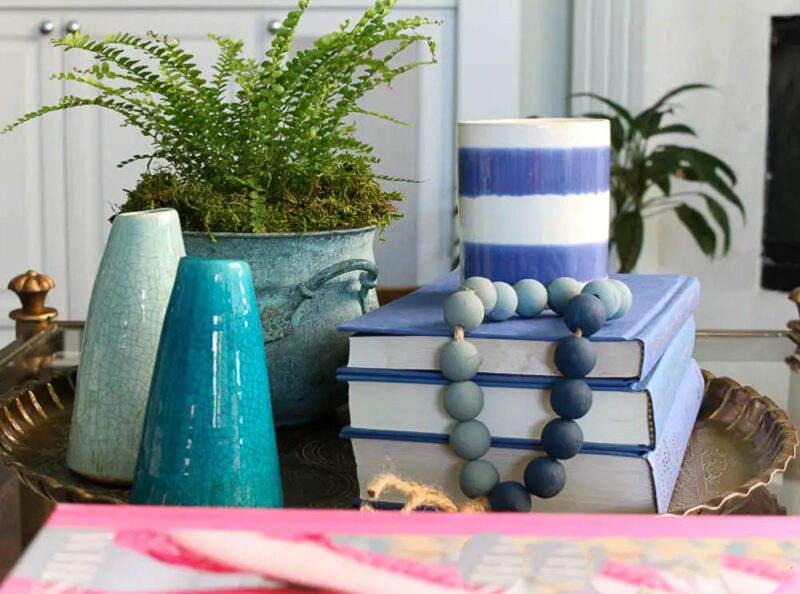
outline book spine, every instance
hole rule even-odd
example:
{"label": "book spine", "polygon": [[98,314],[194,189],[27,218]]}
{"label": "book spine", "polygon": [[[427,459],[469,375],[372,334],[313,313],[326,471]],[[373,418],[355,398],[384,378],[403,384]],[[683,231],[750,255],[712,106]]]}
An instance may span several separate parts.
{"label": "book spine", "polygon": [[698,305],[700,296],[700,284],[698,279],[694,277],[686,277],[685,282],[682,287],[671,296],[657,313],[649,319],[654,321],[640,331],[639,340],[643,343],[642,363],[640,377],[646,377],[654,367],[665,351],[676,334],[686,321],[694,312]]}
{"label": "book spine", "polygon": [[696,362],[692,359],[678,389],[678,396],[654,451],[644,455],[651,467],[654,488],[658,513],[666,513],[677,480],[681,465],[702,400],[704,389],[704,384],[702,374]]}
{"label": "book spine", "polygon": [[694,348],[696,331],[694,317],[690,316],[679,331],[655,367],[650,376],[645,382],[650,400],[650,408],[652,412],[651,435],[651,448],[655,447],[664,431],[664,427],[678,392],[678,387],[684,375]]}

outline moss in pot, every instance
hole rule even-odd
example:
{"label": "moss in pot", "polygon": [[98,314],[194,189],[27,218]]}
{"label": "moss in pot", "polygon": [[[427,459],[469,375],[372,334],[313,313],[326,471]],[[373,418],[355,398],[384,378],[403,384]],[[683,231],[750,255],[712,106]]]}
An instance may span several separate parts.
{"label": "moss in pot", "polygon": [[[328,414],[345,399],[344,387],[335,383],[335,369],[346,362],[347,338],[336,333],[336,326],[378,306],[374,290],[377,274],[372,248],[374,234],[401,216],[396,206],[403,194],[383,190],[371,146],[356,139],[352,114],[365,114],[403,124],[389,116],[361,109],[357,103],[368,92],[421,65],[434,63],[435,42],[420,29],[436,22],[418,17],[389,21],[395,0],[379,0],[356,21],[343,23],[338,30],[318,39],[311,48],[291,54],[293,38],[309,0],[300,0],[297,9],[288,14],[265,56],[258,61],[244,56],[242,42],[212,35],[219,47],[219,56],[209,76],[205,76],[177,40],[150,32],[145,38],[121,32],[98,41],[77,32],[53,43],[67,51],[87,51],[93,61],[88,67],[54,75],[55,79],[81,82],[95,90],[94,97],[66,96],[58,103],[27,114],[5,128],[4,132],[50,111],[94,105],[120,113],[126,125],[137,127],[151,142],[151,153],[133,156],[120,165],[145,159],[147,168],[118,210],[125,212],[170,207],[179,211],[188,255],[242,259],[251,264],[262,320],[276,423],[285,425],[308,421]],[[402,63],[402,53],[415,43],[427,44],[430,60]]]}

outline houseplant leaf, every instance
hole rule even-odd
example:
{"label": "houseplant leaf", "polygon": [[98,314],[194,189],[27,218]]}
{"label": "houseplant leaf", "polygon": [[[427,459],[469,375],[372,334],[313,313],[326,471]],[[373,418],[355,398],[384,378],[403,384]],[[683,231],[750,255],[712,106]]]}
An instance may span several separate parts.
{"label": "houseplant leaf", "polygon": [[682,146],[666,144],[661,146],[662,149],[671,148],[680,152],[681,157],[690,163],[698,172],[701,176],[706,177],[716,173],[717,169],[721,170],[726,176],[731,184],[737,184],[737,179],[735,173],[729,165],[719,158],[709,153],[693,147]]}
{"label": "houseplant leaf", "polygon": [[684,203],[675,208],[675,212],[679,219],[690,232],[703,253],[713,258],[716,248],[716,236],[713,230],[707,222],[702,213]]}
{"label": "houseplant leaf", "polygon": [[613,236],[620,262],[620,272],[626,273],[632,271],[636,264],[640,255],[643,243],[644,233],[643,219],[641,213],[637,210],[622,213],[615,217],[613,224]]}
{"label": "houseplant leaf", "polygon": [[651,108],[643,111],[635,117],[631,129],[637,131],[646,139],[653,135],[659,126],[664,113]]}
{"label": "houseplant leaf", "polygon": [[731,232],[729,220],[727,213],[723,206],[711,196],[705,193],[699,193],[705,200],[708,210],[723,232],[723,254],[727,254],[730,248],[731,240]]}
{"label": "houseplant leaf", "polygon": [[654,103],[652,107],[656,109],[673,97],[690,90],[709,89],[713,89],[713,86],[703,83],[688,83],[675,88],[665,94]]}
{"label": "houseplant leaf", "polygon": [[696,132],[690,127],[684,124],[673,124],[662,127],[656,130],[650,135],[651,137],[656,135],[663,134],[687,134],[693,136],[697,136]]}
{"label": "houseplant leaf", "polygon": [[587,97],[592,98],[603,103],[609,107],[618,115],[624,119],[630,125],[633,121],[633,117],[629,111],[619,104],[609,99],[595,93],[585,92],[574,93],[569,96],[572,97]]}

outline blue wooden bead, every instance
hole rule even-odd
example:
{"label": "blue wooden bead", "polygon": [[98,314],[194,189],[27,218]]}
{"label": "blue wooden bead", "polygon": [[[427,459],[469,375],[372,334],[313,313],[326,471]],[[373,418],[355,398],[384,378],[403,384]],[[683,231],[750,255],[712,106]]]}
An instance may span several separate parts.
{"label": "blue wooden bead", "polygon": [[559,277],[550,282],[547,287],[548,301],[549,308],[558,315],[563,315],[570,300],[575,296],[580,294],[582,285],[579,281],[568,277]]}
{"label": "blue wooden bead", "polygon": [[497,301],[497,292],[491,280],[484,277],[473,276],[464,280],[461,285],[461,289],[471,289],[484,305],[484,313],[487,314],[493,309]]}
{"label": "blue wooden bead", "polygon": [[538,316],[547,305],[548,297],[547,290],[541,282],[533,279],[522,279],[513,286],[518,298],[517,313],[522,317],[530,318]]}
{"label": "blue wooden bead", "polygon": [[557,368],[565,377],[572,378],[581,378],[587,376],[595,366],[597,357],[596,350],[590,341],[586,338],[574,336],[569,336],[559,340],[556,345],[554,356],[554,362]]}
{"label": "blue wooden bead", "polygon": [[530,495],[523,485],[514,481],[505,481],[497,484],[490,492],[488,498],[492,510],[498,512],[529,512],[532,508]]}
{"label": "blue wooden bead", "polygon": [[583,443],[583,435],[579,425],[574,420],[563,419],[557,418],[550,421],[546,424],[542,432],[541,443],[544,450],[552,457],[558,459],[568,459],[574,457],[580,450]]}
{"label": "blue wooden bead", "polygon": [[601,329],[606,320],[606,309],[602,302],[594,294],[581,294],[572,298],[567,307],[564,318],[566,325],[572,332],[576,332],[580,329],[583,336],[591,336]]}
{"label": "blue wooden bead", "polygon": [[567,419],[577,419],[583,417],[590,410],[593,400],[593,394],[591,389],[587,383],[580,379],[562,379],[555,383],[552,388],[550,394],[550,405],[554,412],[561,417]]}
{"label": "blue wooden bead", "polygon": [[484,396],[481,387],[477,384],[471,381],[460,381],[451,383],[446,389],[444,399],[444,407],[447,413],[453,418],[460,421],[464,421],[472,419],[479,415],[484,405]]}
{"label": "blue wooden bead", "polygon": [[447,297],[444,303],[444,315],[446,323],[453,328],[458,326],[463,327],[465,331],[469,331],[477,327],[483,322],[485,313],[482,301],[473,293],[466,291],[459,291]]}
{"label": "blue wooden bead", "polygon": [[457,423],[450,434],[449,441],[451,447],[456,455],[467,460],[474,460],[479,458],[485,454],[489,449],[491,444],[491,437],[489,432],[485,425],[476,419]]}
{"label": "blue wooden bead", "polygon": [[550,498],[560,493],[564,488],[566,481],[566,472],[564,466],[557,460],[548,456],[543,456],[531,460],[526,467],[524,473],[524,483],[529,492],[535,496],[542,498]]}
{"label": "blue wooden bead", "polygon": [[465,340],[452,341],[443,346],[439,352],[439,367],[442,374],[448,379],[452,381],[463,381],[468,380],[476,374],[481,364],[481,357],[476,346]]}
{"label": "blue wooden bead", "polygon": [[598,297],[606,308],[606,319],[611,319],[617,312],[620,306],[620,295],[619,291],[609,279],[598,279],[589,282],[583,288],[581,292],[585,294],[592,294]]}
{"label": "blue wooden bead", "polygon": [[464,465],[459,473],[459,483],[462,491],[466,496],[471,498],[487,496],[499,481],[499,475],[497,470],[492,463],[484,459],[476,459],[468,462]]}
{"label": "blue wooden bead", "polygon": [[620,296],[620,305],[613,317],[615,319],[624,315],[631,307],[633,299],[632,293],[629,287],[621,281],[617,279],[608,279],[615,287],[617,289]]}
{"label": "blue wooden bead", "polygon": [[512,286],[504,282],[499,281],[493,283],[497,294],[497,302],[487,316],[491,321],[503,321],[511,317],[516,312],[518,301],[517,295]]}

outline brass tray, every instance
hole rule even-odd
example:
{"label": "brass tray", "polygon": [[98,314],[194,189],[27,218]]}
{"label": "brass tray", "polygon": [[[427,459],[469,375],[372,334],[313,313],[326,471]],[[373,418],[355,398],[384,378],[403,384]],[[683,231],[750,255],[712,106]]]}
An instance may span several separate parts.
{"label": "brass tray", "polygon": [[[788,415],[771,400],[749,387],[743,387],[730,378],[716,378],[705,371],[705,396],[681,469],[669,511],[674,514],[786,513],[766,488],[775,476],[785,470],[796,454],[797,432]],[[126,503],[129,498],[129,489],[96,484],[69,471],[64,462],[75,387],[76,367],[55,375],[48,380],[27,384],[0,399],[0,456],[25,485],[46,498],[58,502],[81,502]],[[342,452],[342,441],[317,436],[314,428],[306,428],[303,433],[300,461],[313,474],[296,472],[297,460],[286,460],[288,453],[281,451],[282,433],[278,438],[285,492],[302,479],[316,484],[319,476],[335,475],[344,479],[339,485],[330,485],[323,498],[311,490],[302,497],[287,496],[287,505],[310,506],[347,506],[357,492],[354,476],[355,468],[349,446]],[[335,456],[325,455],[325,448],[338,448]]]}

